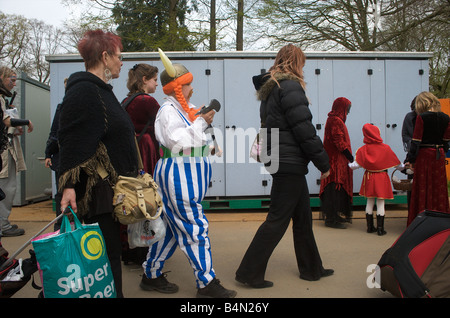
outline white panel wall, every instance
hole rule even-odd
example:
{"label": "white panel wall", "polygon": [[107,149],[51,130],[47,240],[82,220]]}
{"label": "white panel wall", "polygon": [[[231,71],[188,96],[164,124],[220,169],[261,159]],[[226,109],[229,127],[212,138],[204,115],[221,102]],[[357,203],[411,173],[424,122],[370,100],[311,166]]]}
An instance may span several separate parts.
{"label": "white panel wall", "polygon": [[[405,156],[401,140],[401,126],[405,115],[409,110],[409,105],[413,97],[428,88],[428,60],[429,54],[373,52],[365,53],[352,52],[335,54],[321,52],[307,53],[307,60],[304,71],[311,111],[318,135],[323,138],[325,124],[334,99],[343,96],[352,101],[352,108],[346,122],[352,143],[353,153],[363,145],[362,126],[369,122],[379,126],[384,141],[390,145],[402,162]],[[218,99],[222,106],[221,111],[215,115],[214,125],[217,139],[225,152],[222,158],[213,157],[213,177],[207,196],[213,197],[260,196],[270,194],[271,176],[264,172],[263,166],[249,159],[249,147],[260,124],[259,113],[259,103],[256,98],[251,77],[271,68],[276,52],[247,52],[178,52],[174,53],[166,52],[172,61],[184,64],[194,75],[192,102],[198,106],[209,103],[212,98]],[[52,56],[47,58],[51,63],[51,92],[52,114],[64,95],[63,79],[75,71],[84,70],[84,65],[79,57]],[[147,63],[157,66],[161,72],[163,67],[156,53],[124,53],[124,65],[119,78],[111,81],[116,95],[120,102],[127,94],[126,83],[128,71],[135,63]],[[320,173],[311,163],[307,179],[311,195],[318,194],[319,190],[318,180]],[[363,172],[360,168],[354,172],[354,192],[359,192]],[[164,94],[160,85],[153,96],[162,104],[164,101]]]}

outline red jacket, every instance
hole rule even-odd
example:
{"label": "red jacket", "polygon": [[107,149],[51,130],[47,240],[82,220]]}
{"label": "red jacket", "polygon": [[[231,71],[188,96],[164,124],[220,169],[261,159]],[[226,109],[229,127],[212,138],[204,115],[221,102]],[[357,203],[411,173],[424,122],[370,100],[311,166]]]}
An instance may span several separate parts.
{"label": "red jacket", "polygon": [[157,161],[160,157],[159,149],[159,145],[155,137],[154,126],[155,118],[160,106],[156,100],[152,96],[145,94],[135,97],[134,99],[126,108],[127,111],[135,127],[136,137],[140,135],[148,120],[151,122],[139,142],[139,148],[145,171],[153,175],[153,171]]}

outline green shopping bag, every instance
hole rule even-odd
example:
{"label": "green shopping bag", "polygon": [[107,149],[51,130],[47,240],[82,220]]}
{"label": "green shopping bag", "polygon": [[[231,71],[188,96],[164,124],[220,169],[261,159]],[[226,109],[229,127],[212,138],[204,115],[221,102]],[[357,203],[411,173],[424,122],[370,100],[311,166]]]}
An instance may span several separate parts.
{"label": "green shopping bag", "polygon": [[97,223],[83,226],[72,210],[70,209],[74,218],[74,228],[72,229],[68,216],[64,215],[59,233],[36,240],[32,242],[41,273],[44,294],[44,298],[116,298],[116,293],[114,281],[102,233]]}

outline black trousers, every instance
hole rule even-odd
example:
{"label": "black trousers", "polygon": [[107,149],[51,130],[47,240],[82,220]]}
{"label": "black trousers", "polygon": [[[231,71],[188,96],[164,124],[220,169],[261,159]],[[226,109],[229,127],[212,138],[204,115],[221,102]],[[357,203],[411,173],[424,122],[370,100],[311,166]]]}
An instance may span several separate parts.
{"label": "black trousers", "polygon": [[312,210],[311,212],[309,193],[305,176],[285,173],[278,173],[273,175],[273,182],[271,192],[271,205],[266,219],[257,231],[236,273],[237,276],[248,283],[257,284],[263,282],[267,266],[269,259],[278,243],[284,235],[292,219],[293,225],[293,237],[296,260],[301,275],[313,279],[319,279],[324,270],[317,246],[315,240],[312,227]]}
{"label": "black trousers", "polygon": [[112,274],[113,274],[117,297],[118,298],[123,298],[122,283],[122,270],[121,257],[122,249],[120,237],[120,223],[114,220],[111,214],[99,214],[101,215],[94,216],[90,218],[85,219],[85,223],[90,224],[94,223],[98,223],[103,235],[107,252],[108,258],[110,262]]}
{"label": "black trousers", "polygon": [[121,262],[122,244],[120,234],[120,223],[114,220],[113,215],[114,208],[112,204],[113,200],[113,190],[107,181],[102,180],[92,188],[92,199],[89,205],[89,210],[88,214],[84,216],[84,222],[88,224],[94,223],[98,223],[104,237],[106,249],[115,283],[117,298],[123,298],[122,283],[122,266]]}

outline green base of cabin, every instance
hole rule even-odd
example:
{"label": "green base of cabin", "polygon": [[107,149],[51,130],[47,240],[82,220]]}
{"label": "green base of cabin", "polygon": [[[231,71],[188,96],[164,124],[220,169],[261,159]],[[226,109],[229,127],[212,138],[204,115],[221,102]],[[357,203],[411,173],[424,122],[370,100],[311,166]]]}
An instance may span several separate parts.
{"label": "green base of cabin", "polygon": [[[203,208],[208,211],[227,210],[245,210],[264,209],[268,209],[270,205],[270,197],[243,197],[241,198],[205,198],[202,203]],[[407,198],[406,194],[404,195],[394,195],[394,199],[390,200],[386,200],[386,204],[407,204]],[[353,206],[362,206],[366,205],[366,198],[359,196],[353,196]],[[310,204],[312,208],[320,207],[320,197],[310,197]]]}

